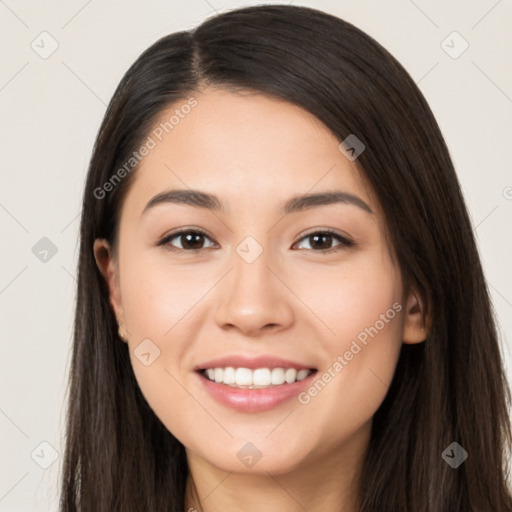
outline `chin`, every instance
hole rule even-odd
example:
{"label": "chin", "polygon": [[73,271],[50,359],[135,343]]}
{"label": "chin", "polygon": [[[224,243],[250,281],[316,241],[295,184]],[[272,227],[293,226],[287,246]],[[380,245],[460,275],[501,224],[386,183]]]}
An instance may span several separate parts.
{"label": "chin", "polygon": [[198,450],[194,450],[195,456],[201,458],[213,466],[223,471],[241,474],[263,475],[268,476],[268,472],[274,475],[290,473],[304,465],[308,453],[302,442],[300,450],[292,443],[283,446],[283,444],[263,439],[252,442],[247,439],[235,438],[226,443],[215,443],[217,449],[212,452],[212,445],[202,447]]}

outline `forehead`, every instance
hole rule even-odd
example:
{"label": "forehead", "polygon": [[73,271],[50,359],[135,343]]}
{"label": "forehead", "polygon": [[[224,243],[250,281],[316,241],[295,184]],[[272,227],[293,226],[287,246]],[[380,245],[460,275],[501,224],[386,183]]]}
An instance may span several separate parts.
{"label": "forehead", "polygon": [[374,203],[371,193],[355,163],[347,159],[339,149],[340,140],[315,116],[298,106],[288,102],[251,91],[233,92],[220,89],[210,89],[202,93],[193,93],[188,97],[176,102],[160,114],[149,133],[152,148],[141,161],[127,199],[137,211],[142,211],[148,198],[171,188],[188,188],[199,189],[225,198],[224,205],[229,214],[230,206],[235,203],[272,208],[282,204],[289,197],[299,193],[311,193],[329,190],[340,190],[357,195],[369,204]]}

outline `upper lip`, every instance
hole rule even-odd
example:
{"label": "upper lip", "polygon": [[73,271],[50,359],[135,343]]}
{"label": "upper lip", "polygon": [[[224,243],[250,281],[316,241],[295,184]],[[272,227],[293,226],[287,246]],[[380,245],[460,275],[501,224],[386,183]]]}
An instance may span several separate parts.
{"label": "upper lip", "polygon": [[298,370],[301,369],[315,369],[311,365],[270,355],[263,355],[255,357],[250,357],[239,355],[230,355],[210,360],[195,366],[194,371],[215,368],[223,368],[227,367],[255,369],[262,368],[294,368]]}

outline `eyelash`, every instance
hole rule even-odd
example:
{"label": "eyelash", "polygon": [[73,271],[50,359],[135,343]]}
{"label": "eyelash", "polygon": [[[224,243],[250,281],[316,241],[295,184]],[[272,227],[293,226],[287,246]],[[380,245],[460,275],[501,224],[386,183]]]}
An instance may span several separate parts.
{"label": "eyelash", "polygon": [[[340,246],[347,248],[353,247],[355,243],[331,229],[326,228],[309,232],[302,236],[294,245],[313,235],[320,234],[329,235],[339,241],[339,245],[327,250],[321,250],[307,249],[307,250],[318,253],[328,253],[340,251]],[[177,251],[190,252],[194,253],[205,249],[184,249],[171,246],[170,241],[182,235],[189,234],[199,234],[211,239],[211,237],[204,231],[198,228],[191,229],[190,227],[170,234],[165,236],[156,244],[157,246],[168,245],[170,250]]]}

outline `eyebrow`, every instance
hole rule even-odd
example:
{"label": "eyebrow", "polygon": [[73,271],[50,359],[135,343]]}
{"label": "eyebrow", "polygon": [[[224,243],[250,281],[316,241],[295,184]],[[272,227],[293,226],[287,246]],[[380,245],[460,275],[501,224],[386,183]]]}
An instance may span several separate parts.
{"label": "eyebrow", "polygon": [[[357,196],[343,191],[327,191],[322,193],[299,195],[293,197],[286,202],[283,207],[283,213],[286,214],[298,212],[311,209],[316,207],[340,203],[353,205],[358,207],[368,213],[373,215],[373,212],[366,202]],[[155,206],[166,203],[183,204],[215,211],[226,211],[222,203],[217,196],[197,190],[189,189],[174,189],[157,194],[147,203],[142,213],[142,215]]]}

